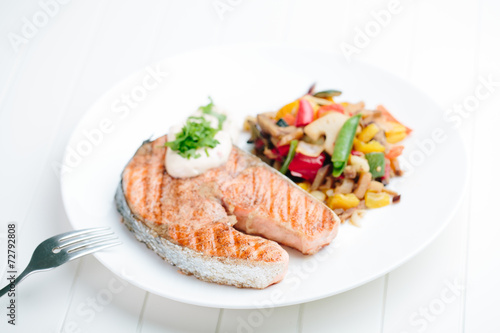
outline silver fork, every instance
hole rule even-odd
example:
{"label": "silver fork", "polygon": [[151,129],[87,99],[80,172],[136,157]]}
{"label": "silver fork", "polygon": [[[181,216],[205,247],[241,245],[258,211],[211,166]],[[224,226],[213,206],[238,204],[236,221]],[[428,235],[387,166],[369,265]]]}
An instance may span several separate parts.
{"label": "silver fork", "polygon": [[[59,266],[67,262],[109,247],[121,244],[117,239],[113,232],[107,228],[90,228],[86,229],[73,231],[60,234],[47,239],[38,245],[34,252],[28,265],[24,271],[13,281],[14,287],[29,275],[36,272],[49,270]],[[12,283],[0,290],[0,297],[9,291]]]}

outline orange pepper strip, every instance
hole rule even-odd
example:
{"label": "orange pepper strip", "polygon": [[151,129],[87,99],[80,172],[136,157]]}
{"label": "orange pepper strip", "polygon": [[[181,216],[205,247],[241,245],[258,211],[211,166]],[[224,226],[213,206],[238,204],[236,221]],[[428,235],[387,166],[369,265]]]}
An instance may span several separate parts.
{"label": "orange pepper strip", "polygon": [[289,113],[289,114],[284,115],[282,119],[290,126],[296,125],[295,124],[296,117],[292,114]]}
{"label": "orange pepper strip", "polygon": [[391,160],[395,158],[396,158],[402,154],[404,147],[405,146],[399,145],[391,148],[387,154],[385,155],[386,157],[387,158]]}
{"label": "orange pepper strip", "polygon": [[386,119],[386,120],[395,122],[400,124],[406,128],[406,133],[409,135],[412,131],[412,129],[404,125],[395,118],[383,105],[378,105],[377,108],[377,110],[382,112],[382,114]]}

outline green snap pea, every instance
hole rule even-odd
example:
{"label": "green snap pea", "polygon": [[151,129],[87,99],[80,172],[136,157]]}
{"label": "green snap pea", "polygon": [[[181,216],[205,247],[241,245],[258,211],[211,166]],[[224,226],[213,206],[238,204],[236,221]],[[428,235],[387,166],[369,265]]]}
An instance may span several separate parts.
{"label": "green snap pea", "polygon": [[369,153],[365,154],[365,158],[367,159],[373,179],[375,179],[384,176],[385,170],[385,157],[383,153],[379,152],[371,152],[373,153]]}
{"label": "green snap pea", "polygon": [[361,116],[362,115],[358,114],[349,118],[343,125],[337,136],[332,157],[333,169],[332,173],[334,177],[339,177],[342,173],[346,165],[352,148],[353,142],[355,135]]}
{"label": "green snap pea", "polygon": [[298,144],[298,140],[292,140],[290,144],[290,148],[284,163],[281,168],[280,171],[283,175],[284,174],[287,172],[289,166],[295,155],[296,149]]}

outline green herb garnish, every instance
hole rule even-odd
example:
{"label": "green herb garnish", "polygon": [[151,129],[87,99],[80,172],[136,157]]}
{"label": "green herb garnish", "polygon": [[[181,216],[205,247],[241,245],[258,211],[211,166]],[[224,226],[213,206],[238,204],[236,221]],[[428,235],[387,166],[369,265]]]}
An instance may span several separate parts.
{"label": "green herb garnish", "polygon": [[[195,151],[200,148],[205,148],[206,155],[209,156],[207,148],[213,148],[220,142],[214,138],[219,129],[212,128],[210,122],[202,117],[189,117],[185,125],[180,132],[176,134],[176,139],[173,141],[166,142],[165,145],[178,152],[183,157],[189,159],[192,157],[196,159],[202,156]],[[219,127],[221,127],[220,120],[219,122]],[[214,103],[211,102],[209,105]]]}
{"label": "green herb garnish", "polygon": [[219,113],[213,110],[214,106],[214,105],[213,101],[211,97],[209,97],[210,103],[205,106],[202,106],[199,108],[204,114],[211,115],[217,118],[218,120],[218,130],[221,130],[223,122],[226,120],[226,115]]}

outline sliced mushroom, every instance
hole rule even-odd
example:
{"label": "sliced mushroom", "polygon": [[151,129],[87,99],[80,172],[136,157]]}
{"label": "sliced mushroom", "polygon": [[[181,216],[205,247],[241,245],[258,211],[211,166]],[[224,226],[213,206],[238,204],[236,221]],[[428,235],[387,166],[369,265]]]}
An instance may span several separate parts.
{"label": "sliced mushroom", "polygon": [[311,186],[311,191],[313,191],[319,188],[322,183],[323,183],[327,176],[331,171],[331,166],[332,165],[328,164],[319,169]]}
{"label": "sliced mushroom", "polygon": [[399,194],[396,192],[386,188],[385,186],[382,190],[382,191],[387,193],[393,196],[397,196]]}
{"label": "sliced mushroom", "polygon": [[387,142],[385,135],[385,131],[381,130],[374,136],[373,140],[377,141],[383,145],[386,149],[386,151],[390,150],[389,144]]}
{"label": "sliced mushroom", "polygon": [[279,146],[279,138],[277,137],[272,136],[271,135],[270,140],[273,145],[273,146],[277,147],[275,146]]}
{"label": "sliced mushroom", "polygon": [[251,116],[247,116],[245,119],[243,126],[244,131],[250,131],[251,129],[251,123],[255,124],[257,120],[256,121],[256,117]]}
{"label": "sliced mushroom", "polygon": [[391,163],[392,169],[393,169],[396,176],[402,176],[403,174],[403,172],[400,166],[399,162],[397,158],[393,158],[391,161]]}
{"label": "sliced mushroom", "polygon": [[357,174],[357,172],[353,165],[349,165],[347,166],[346,166],[343,172],[344,176],[349,179],[353,179],[356,178]]}
{"label": "sliced mushroom", "polygon": [[352,192],[354,185],[354,181],[351,179],[344,178],[341,184],[341,185],[336,187],[334,191],[335,194],[347,194],[352,193]]}
{"label": "sliced mushroom", "polygon": [[353,193],[355,194],[358,199],[362,199],[365,195],[366,192],[370,186],[371,180],[372,180],[372,176],[370,172],[362,172],[357,183],[357,186]]}
{"label": "sliced mushroom", "polygon": [[280,146],[288,144],[293,140],[302,138],[304,134],[303,128],[298,128],[294,126],[282,127],[278,126],[273,119],[265,114],[259,114],[257,117],[257,122],[263,132],[269,134],[271,137],[271,142],[276,146]]}
{"label": "sliced mushroom", "polygon": [[359,209],[367,209],[365,202],[365,201],[366,200],[362,199],[357,207]]}
{"label": "sliced mushroom", "polygon": [[338,208],[333,210],[335,214],[336,213],[338,215],[342,214],[344,211],[344,209]]}
{"label": "sliced mushroom", "polygon": [[364,118],[361,118],[360,120],[360,124],[363,128],[368,126],[369,125],[374,122],[373,116],[368,116]]}
{"label": "sliced mushroom", "polygon": [[283,128],[284,129],[288,129],[292,128],[294,130],[293,131],[287,134],[280,137],[278,144],[278,146],[286,145],[290,143],[293,140],[297,140],[302,138],[304,134],[304,132],[302,128],[298,128],[294,126],[289,126],[291,127]]}
{"label": "sliced mushroom", "polygon": [[246,142],[249,143],[253,143],[258,139],[264,139],[264,138],[259,128],[258,127],[256,122],[249,120],[247,121],[251,135],[250,139]]}
{"label": "sliced mushroom", "polygon": [[347,104],[344,108],[344,110],[350,114],[354,115],[355,114],[362,111],[364,109],[365,105],[365,103],[363,102],[358,102],[360,103],[350,104],[352,103]]}
{"label": "sliced mushroom", "polygon": [[265,148],[263,152],[263,154],[267,157],[272,160],[275,160],[279,158],[280,156],[275,153],[270,149],[269,148]]}
{"label": "sliced mushroom", "polygon": [[280,170],[282,166],[282,163],[280,161],[276,160],[274,160],[273,164],[273,168],[278,169],[276,170]]}
{"label": "sliced mushroom", "polygon": [[319,188],[319,189],[324,190],[331,190],[333,183],[333,177],[329,175],[329,176],[326,177],[324,184],[320,185]]}
{"label": "sliced mushroom", "polygon": [[351,216],[356,210],[356,208],[350,208],[348,209],[344,211],[346,212],[341,213],[339,216],[340,219],[344,222],[351,217]]}
{"label": "sliced mushroom", "polygon": [[257,114],[257,122],[263,132],[270,134],[272,136],[276,136],[276,137],[281,133],[280,130],[281,128],[275,124],[274,120],[267,116],[263,114],[259,114],[258,116]]}

